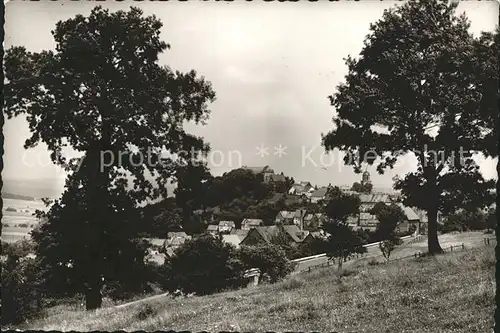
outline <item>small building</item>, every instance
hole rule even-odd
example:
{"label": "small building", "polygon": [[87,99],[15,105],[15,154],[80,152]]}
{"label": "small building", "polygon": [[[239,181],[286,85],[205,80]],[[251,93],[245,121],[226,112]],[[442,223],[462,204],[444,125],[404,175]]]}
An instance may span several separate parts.
{"label": "small building", "polygon": [[225,234],[229,234],[231,231],[231,230],[236,228],[235,223],[236,222],[230,221],[220,221],[218,225],[218,229],[219,233]]}
{"label": "small building", "polygon": [[309,229],[307,230],[320,228],[323,224],[325,220],[325,217],[323,213],[318,213],[312,214],[314,213],[308,213],[304,218],[304,229]]}
{"label": "small building", "polygon": [[296,212],[290,211],[280,211],[277,215],[275,221],[275,223],[282,224],[293,224],[295,213]]}
{"label": "small building", "polygon": [[297,209],[294,214],[294,218],[293,223],[301,229],[299,230],[303,230],[304,228],[304,219],[307,213],[308,212],[304,209]]}
{"label": "small building", "polygon": [[271,183],[286,182],[286,178],[283,174],[265,173],[264,174],[264,182],[267,183]]}
{"label": "small building", "polygon": [[230,244],[236,247],[238,249],[242,240],[242,239],[239,235],[235,234],[225,234],[221,236],[224,243]]}
{"label": "small building", "polygon": [[306,237],[308,233],[301,230],[295,225],[285,225],[281,226],[267,226],[257,227],[250,230],[245,238],[241,241],[240,245],[256,245],[266,243],[271,243],[275,237],[279,236],[280,234],[284,236],[286,242],[293,245],[297,245],[301,243]]}
{"label": "small building", "polygon": [[324,187],[320,188],[311,193],[310,198],[311,203],[317,203],[320,201],[325,199],[328,189],[328,187]]}
{"label": "small building", "polygon": [[264,224],[262,219],[250,219],[244,218],[241,224],[241,229],[245,230],[249,230],[263,225]]}
{"label": "small building", "polygon": [[293,184],[289,190],[288,189],[288,194],[296,195],[301,196],[303,195],[308,196],[314,191],[314,187],[312,186],[310,182],[301,182],[299,183]]}
{"label": "small building", "polygon": [[209,225],[208,226],[206,231],[208,231],[206,232],[214,236],[218,235],[219,233],[219,225],[213,224]]}

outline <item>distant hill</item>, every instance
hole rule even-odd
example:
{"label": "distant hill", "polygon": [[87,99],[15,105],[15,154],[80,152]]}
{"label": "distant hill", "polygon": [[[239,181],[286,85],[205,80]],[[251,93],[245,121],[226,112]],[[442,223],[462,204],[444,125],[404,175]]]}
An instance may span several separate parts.
{"label": "distant hill", "polygon": [[35,201],[35,198],[33,197],[22,195],[5,192],[2,192],[1,196],[5,199],[13,199],[29,201]]}
{"label": "distant hill", "polygon": [[8,198],[4,194],[13,194],[35,198],[41,198],[46,197],[51,198],[55,198],[59,197],[63,190],[64,184],[64,178],[51,178],[29,179],[7,179],[3,178],[2,197]]}
{"label": "distant hill", "polygon": [[[28,197],[32,200],[43,198],[49,198],[54,199],[59,198],[63,191],[65,179],[63,178],[41,178],[39,179],[3,179],[3,185],[1,193],[3,198],[10,198],[5,195],[18,195]],[[168,195],[173,197],[173,192],[175,188],[175,184],[166,184]]]}

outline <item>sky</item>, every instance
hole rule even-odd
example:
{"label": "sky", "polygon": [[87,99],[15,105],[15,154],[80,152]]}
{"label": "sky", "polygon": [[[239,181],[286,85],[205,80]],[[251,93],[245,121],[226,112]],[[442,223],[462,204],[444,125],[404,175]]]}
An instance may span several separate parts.
{"label": "sky", "polygon": [[[172,48],[160,56],[160,63],[182,72],[194,69],[212,83],[218,99],[211,105],[211,116],[206,126],[187,126],[192,133],[203,136],[213,149],[208,159],[212,174],[217,175],[243,165],[252,166],[270,165],[276,172],[282,172],[298,181],[306,180],[319,185],[348,185],[360,180],[361,176],[342,164],[341,155],[337,152],[326,154],[320,145],[321,135],[331,130],[334,111],[327,98],[344,77],[348,70],[343,59],[349,55],[358,56],[370,24],[380,18],[383,10],[403,2],[367,1],[358,2],[343,1],[335,2],[320,1],[315,3],[242,2],[131,2],[98,2],[112,11],[138,6],[148,15],[154,14],[163,22],[162,37]],[[87,15],[97,3],[92,1],[65,2],[39,1],[14,1],[7,2],[5,18],[5,48],[12,46],[24,46],[30,51],[37,52],[55,47],[51,32],[57,21],[64,20],[79,14]],[[7,119],[4,128],[5,147],[3,178],[27,181],[45,179],[61,189],[65,175],[58,167],[51,165],[46,146],[42,144],[27,151],[22,148],[30,134],[25,118]],[[492,31],[498,23],[498,1],[464,1],[459,4],[458,13],[465,12],[471,21],[471,32]],[[409,155],[394,169],[379,176],[373,167],[368,167],[374,187],[391,188],[394,175],[402,175],[416,169],[416,160]],[[485,178],[496,178],[495,160],[477,159]],[[267,148],[260,156],[258,147]]]}

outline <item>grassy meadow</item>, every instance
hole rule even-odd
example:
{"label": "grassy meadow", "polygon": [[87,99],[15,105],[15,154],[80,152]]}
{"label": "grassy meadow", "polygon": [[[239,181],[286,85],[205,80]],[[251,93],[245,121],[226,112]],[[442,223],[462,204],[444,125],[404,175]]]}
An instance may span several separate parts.
{"label": "grassy meadow", "polygon": [[369,265],[362,263],[345,268],[341,274],[333,267],[321,269],[311,273],[299,274],[274,285],[260,285],[252,288],[201,297],[175,298],[164,296],[119,308],[103,308],[91,313],[65,307],[49,309],[39,318],[18,328],[25,329],[75,331],[102,330],[130,330],[251,331],[319,331],[352,332],[490,332],[494,326],[495,296],[495,259],[494,246],[490,245],[445,254],[435,257],[403,260]]}

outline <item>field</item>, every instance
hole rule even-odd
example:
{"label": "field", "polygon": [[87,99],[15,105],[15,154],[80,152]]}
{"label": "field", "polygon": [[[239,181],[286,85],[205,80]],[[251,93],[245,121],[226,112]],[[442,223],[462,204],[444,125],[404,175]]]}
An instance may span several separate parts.
{"label": "field", "polygon": [[49,309],[44,318],[36,320],[21,328],[26,329],[76,331],[99,330],[135,330],[246,331],[311,331],[368,332],[490,332],[494,324],[495,296],[495,260],[494,245],[476,247],[431,258],[409,259],[374,265],[358,265],[344,269],[342,273],[331,267],[305,274],[297,275],[275,285],[263,285],[238,291],[233,291],[209,296],[184,298],[159,297],[120,308],[104,308],[91,313],[61,308]]}
{"label": "field", "polygon": [[[15,242],[24,238],[30,238],[29,233],[34,226],[38,223],[37,219],[32,215],[36,209],[45,209],[44,204],[40,201],[29,201],[14,199],[9,199],[3,199],[2,218],[2,231],[1,240],[10,243]],[[12,208],[17,211],[9,211],[8,208]]]}

